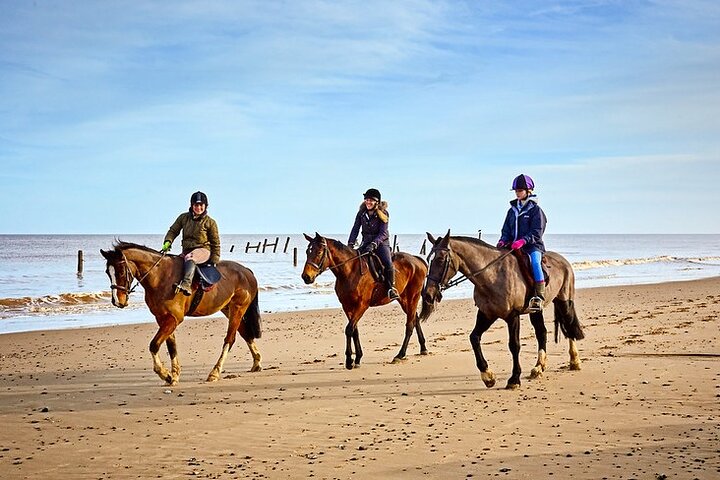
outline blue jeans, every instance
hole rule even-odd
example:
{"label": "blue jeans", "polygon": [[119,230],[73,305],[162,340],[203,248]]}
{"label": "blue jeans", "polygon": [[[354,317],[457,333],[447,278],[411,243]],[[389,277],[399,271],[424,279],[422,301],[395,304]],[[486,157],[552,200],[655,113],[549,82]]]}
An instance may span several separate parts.
{"label": "blue jeans", "polygon": [[544,282],[544,276],[541,265],[542,257],[542,252],[538,251],[534,251],[529,254],[531,263],[533,275],[535,282]]}

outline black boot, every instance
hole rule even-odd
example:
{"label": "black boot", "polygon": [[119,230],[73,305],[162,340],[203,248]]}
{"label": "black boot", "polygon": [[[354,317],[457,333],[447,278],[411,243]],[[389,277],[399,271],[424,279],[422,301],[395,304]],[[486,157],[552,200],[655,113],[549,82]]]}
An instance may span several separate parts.
{"label": "black boot", "polygon": [[190,296],[192,293],[192,281],[196,268],[196,263],[192,260],[186,260],[184,263],[184,270],[183,277],[180,283],[175,285],[176,288],[175,293],[181,292],[186,296]]}
{"label": "black boot", "polygon": [[545,291],[545,282],[535,282],[535,295],[530,299],[528,309],[532,313],[539,312],[543,310],[543,306]]}
{"label": "black boot", "polygon": [[388,298],[391,300],[396,300],[400,298],[398,293],[395,287],[394,274],[394,266],[390,266],[385,268],[385,277],[386,285],[388,289]]}

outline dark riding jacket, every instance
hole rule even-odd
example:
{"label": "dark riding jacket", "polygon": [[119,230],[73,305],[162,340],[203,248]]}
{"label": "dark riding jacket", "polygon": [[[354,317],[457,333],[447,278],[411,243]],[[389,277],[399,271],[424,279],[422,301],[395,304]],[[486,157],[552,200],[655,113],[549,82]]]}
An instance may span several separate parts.
{"label": "dark riding jacket", "polygon": [[385,209],[381,210],[379,215],[377,209],[373,211],[368,211],[362,203],[356,215],[354,223],[348,241],[348,245],[352,247],[356,241],[361,228],[362,234],[361,248],[374,241],[377,246],[384,245],[389,247],[389,231],[388,227],[389,221],[389,215]]}
{"label": "dark riding jacket", "polygon": [[522,249],[524,252],[529,253],[536,251],[545,252],[545,247],[542,237],[544,233],[547,221],[546,216],[538,204],[536,195],[530,195],[528,199],[523,206],[519,208],[517,199],[510,201],[511,207],[508,211],[502,228],[500,240],[508,244],[523,238],[526,242]]}
{"label": "dark riding jacket", "polygon": [[205,212],[196,218],[190,210],[179,215],[175,221],[170,227],[163,241],[172,243],[182,230],[182,244],[183,254],[196,248],[206,248],[211,252],[210,263],[217,264],[220,260],[220,255],[221,251],[217,223]]}

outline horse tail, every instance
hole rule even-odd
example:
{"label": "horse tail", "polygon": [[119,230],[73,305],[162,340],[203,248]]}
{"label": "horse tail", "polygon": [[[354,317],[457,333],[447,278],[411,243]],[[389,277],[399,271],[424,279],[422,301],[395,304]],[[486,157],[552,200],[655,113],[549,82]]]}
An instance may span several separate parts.
{"label": "horse tail", "polygon": [[242,319],[248,331],[253,339],[260,339],[262,334],[261,327],[261,320],[258,299],[258,294],[256,290],[253,300],[247,309]]}
{"label": "horse tail", "polygon": [[565,337],[575,340],[582,340],[585,336],[582,327],[576,313],[573,299],[566,300],[554,299],[554,314],[555,332],[554,337],[556,344],[559,340],[559,333],[561,330]]}
{"label": "horse tail", "polygon": [[422,306],[421,311],[417,318],[422,321],[427,320],[434,311],[435,307],[435,303],[428,302],[424,299],[422,299]]}

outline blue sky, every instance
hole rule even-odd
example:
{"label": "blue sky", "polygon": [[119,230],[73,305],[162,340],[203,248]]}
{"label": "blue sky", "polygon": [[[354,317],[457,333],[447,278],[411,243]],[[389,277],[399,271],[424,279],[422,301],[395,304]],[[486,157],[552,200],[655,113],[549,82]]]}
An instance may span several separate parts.
{"label": "blue sky", "polygon": [[499,231],[510,199],[510,182],[519,173],[531,174],[549,220],[547,233],[720,233],[714,188],[720,177],[720,4],[715,1],[579,1],[575,2],[393,1],[244,1],[174,2],[0,1],[0,190],[8,200],[0,233],[164,233],[196,189],[206,192],[222,233],[347,233],[366,188],[378,187],[391,208],[391,233]]}

